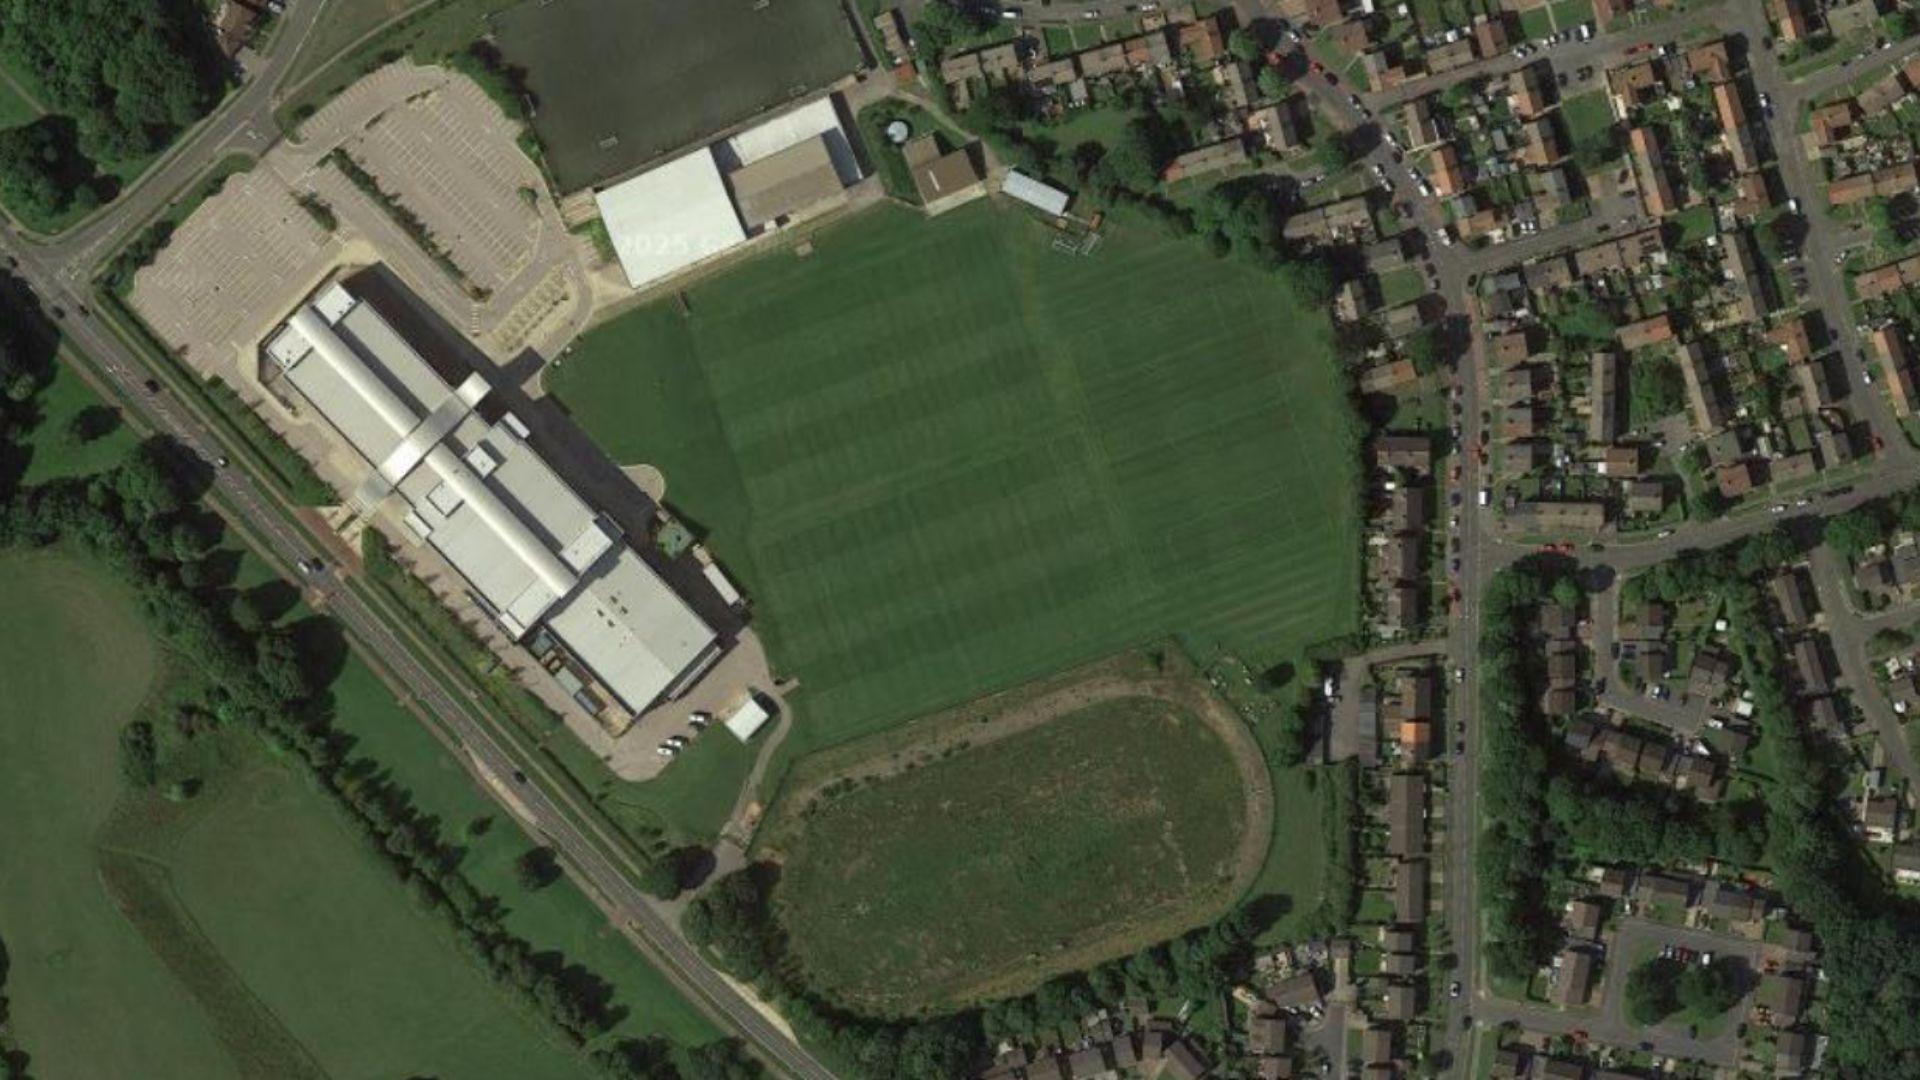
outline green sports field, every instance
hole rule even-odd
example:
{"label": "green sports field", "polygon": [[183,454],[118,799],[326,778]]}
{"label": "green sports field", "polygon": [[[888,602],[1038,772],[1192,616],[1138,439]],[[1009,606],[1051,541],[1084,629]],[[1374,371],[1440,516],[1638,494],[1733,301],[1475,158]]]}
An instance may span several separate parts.
{"label": "green sports field", "polygon": [[1202,650],[1216,641],[1256,657],[1276,657],[1354,627],[1358,568],[1355,451],[1323,313],[1303,310],[1266,274],[1133,217],[1118,217],[1092,257],[1053,251],[1051,230],[1012,210],[982,201],[935,219],[887,206],[816,234],[810,257],[779,250],[687,290],[690,315],[668,301],[632,311],[586,334],[547,382],[554,394],[617,461],[661,466],[671,502],[746,583],[778,669],[802,684],[795,750],[812,749],[1158,637],[1179,632]]}
{"label": "green sports field", "polygon": [[618,177],[662,155],[694,143],[766,111],[782,107],[859,69],[863,58],[844,9],[833,0],[726,0],[692,4],[679,0],[528,0],[490,20],[494,37],[508,62],[523,71],[527,88],[539,105],[532,120],[560,191],[569,192]]}

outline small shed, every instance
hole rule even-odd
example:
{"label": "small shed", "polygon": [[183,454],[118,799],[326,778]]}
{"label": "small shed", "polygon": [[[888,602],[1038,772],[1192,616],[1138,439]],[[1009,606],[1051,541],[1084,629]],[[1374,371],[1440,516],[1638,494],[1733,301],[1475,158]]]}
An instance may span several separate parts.
{"label": "small shed", "polygon": [[748,693],[742,703],[729,714],[724,721],[726,728],[743,743],[748,741],[770,720],[770,713],[754,694]]}
{"label": "small shed", "polygon": [[1003,194],[1034,207],[1052,217],[1065,215],[1071,195],[1013,169],[1007,174],[1002,188]]}

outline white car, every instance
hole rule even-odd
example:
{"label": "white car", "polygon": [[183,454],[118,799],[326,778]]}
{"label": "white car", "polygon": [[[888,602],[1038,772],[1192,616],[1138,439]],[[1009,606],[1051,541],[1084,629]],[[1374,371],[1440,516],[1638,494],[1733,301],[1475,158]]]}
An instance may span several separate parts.
{"label": "white car", "polygon": [[1422,197],[1432,197],[1433,190],[1426,180],[1422,179],[1417,182],[1416,187]]}
{"label": "white car", "polygon": [[677,748],[666,744],[662,744],[656,748],[656,753],[660,756],[667,758],[672,758],[679,752]]}

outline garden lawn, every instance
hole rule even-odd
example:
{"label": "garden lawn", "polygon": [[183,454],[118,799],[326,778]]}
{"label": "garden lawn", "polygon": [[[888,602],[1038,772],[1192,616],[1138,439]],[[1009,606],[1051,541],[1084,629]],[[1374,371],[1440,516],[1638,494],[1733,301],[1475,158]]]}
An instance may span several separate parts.
{"label": "garden lawn", "polygon": [[889,1013],[963,1002],[980,993],[1025,989],[1054,969],[1049,957],[1110,943],[1108,954],[1124,954],[1203,919],[1226,900],[1239,838],[1247,822],[1245,798],[1230,751],[1215,732],[1178,705],[1147,698],[1121,698],[1082,708],[1037,727],[838,794],[809,812],[786,860],[774,897],[794,952],[812,988],[864,1008]]}
{"label": "garden lawn", "polygon": [[687,290],[688,315],[670,301],[639,308],[587,334],[547,386],[615,459],[663,468],[671,501],[746,585],[780,673],[800,680],[796,752],[822,746],[1175,632],[1201,652],[1219,643],[1259,661],[1354,629],[1358,612],[1357,451],[1323,313],[1300,308],[1270,275],[1170,236],[1142,218],[1117,213],[1092,257],[1053,251],[1054,232],[1023,214],[983,200],[932,220],[889,206],[816,234],[804,260],[782,249]]}
{"label": "garden lawn", "polygon": [[1571,142],[1577,148],[1608,137],[1608,133],[1614,124],[1614,118],[1605,93],[1600,90],[1572,95],[1563,99],[1561,109]]}

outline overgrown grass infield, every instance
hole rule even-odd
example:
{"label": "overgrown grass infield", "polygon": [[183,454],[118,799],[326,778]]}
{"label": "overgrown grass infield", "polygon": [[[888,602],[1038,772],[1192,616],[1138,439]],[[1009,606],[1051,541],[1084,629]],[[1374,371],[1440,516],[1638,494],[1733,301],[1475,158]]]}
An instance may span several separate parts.
{"label": "overgrown grass infield", "polygon": [[984,201],[932,219],[885,207],[815,234],[809,257],[779,250],[687,290],[688,315],[670,300],[636,309],[584,335],[547,385],[614,458],[662,467],[671,501],[747,584],[778,670],[801,681],[794,751],[815,749],[1176,632],[1201,650],[1218,643],[1255,658],[1280,656],[1351,629],[1356,618],[1358,545],[1354,437],[1322,313],[1301,309],[1270,275],[1170,236],[1141,218],[1112,214],[1106,242],[1086,258],[1052,249],[1053,230],[1014,210]]}
{"label": "overgrown grass infield", "polygon": [[1206,698],[1205,685],[1193,679],[1133,678],[1109,666],[1082,681],[1066,680],[1036,699],[1020,691],[913,725],[918,740],[902,745],[891,733],[832,752],[833,766],[812,768],[802,801],[784,804],[765,837],[783,864],[775,899],[794,954],[812,988],[865,1012],[888,1014],[935,1009],[1029,988],[1048,975],[1123,954],[1211,919],[1241,895],[1264,855],[1271,798],[1258,750],[1230,711]]}

